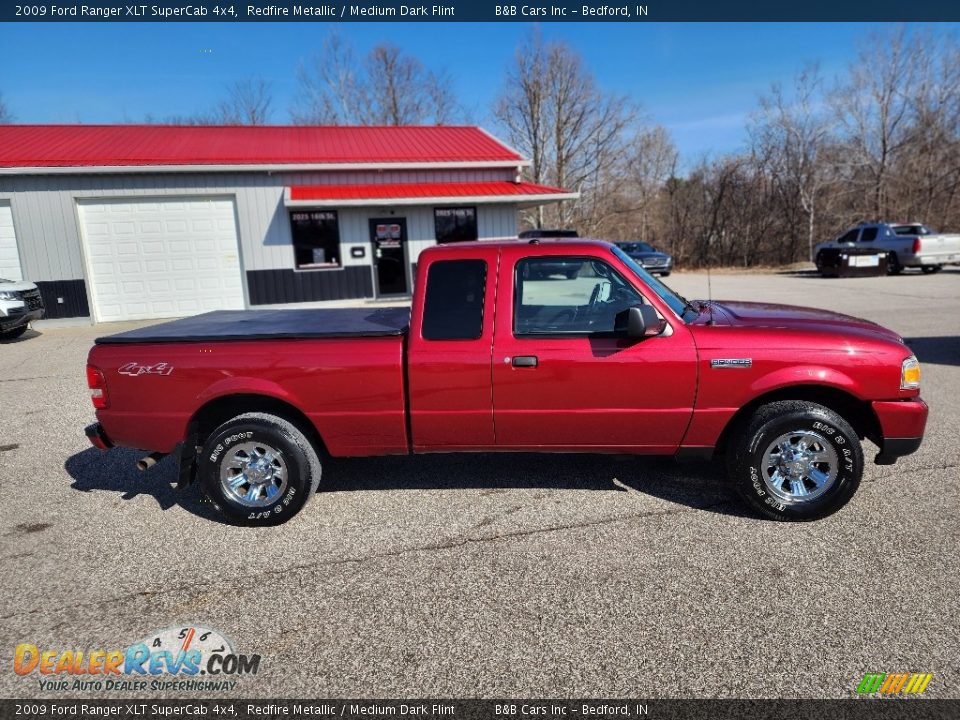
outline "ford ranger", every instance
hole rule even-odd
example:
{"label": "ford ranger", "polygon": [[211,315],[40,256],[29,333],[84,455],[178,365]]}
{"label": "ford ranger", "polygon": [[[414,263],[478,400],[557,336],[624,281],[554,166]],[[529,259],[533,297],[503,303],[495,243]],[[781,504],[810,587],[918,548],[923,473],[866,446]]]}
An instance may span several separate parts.
{"label": "ford ranger", "polygon": [[826,516],[846,504],[858,487],[865,463],[860,439],[869,438],[879,449],[874,462],[885,465],[919,448],[929,410],[919,396],[919,363],[896,333],[864,320],[820,310],[760,303],[686,301],[617,247],[597,240],[530,240],[438,245],[421,253],[412,308],[381,309],[220,311],[100,338],[89,354],[87,376],[98,420],[85,431],[95,447],[127,446],[152,452],[140,462],[146,468],[164,454],[177,453],[180,485],[196,480],[227,519],[261,526],[287,521],[316,493],[325,458],[417,453],[515,451],[673,455],[679,459],[724,457],[734,489],[759,513],[778,520],[808,520]]}

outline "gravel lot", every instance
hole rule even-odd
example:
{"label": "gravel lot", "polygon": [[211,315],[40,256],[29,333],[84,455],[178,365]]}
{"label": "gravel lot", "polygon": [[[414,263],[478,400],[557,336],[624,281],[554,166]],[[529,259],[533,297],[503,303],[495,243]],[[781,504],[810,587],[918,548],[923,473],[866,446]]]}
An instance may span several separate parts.
{"label": "gravel lot", "polygon": [[[81,429],[94,418],[84,380],[84,358],[94,338],[119,327],[44,327],[0,348],[0,492],[3,497],[0,602],[0,694],[7,697],[56,697],[40,691],[36,674],[22,679],[11,671],[14,644],[25,642],[58,649],[123,647],[156,629],[193,622],[216,628],[233,639],[239,652],[262,654],[261,674],[241,680],[235,694],[253,697],[850,697],[864,672],[932,671],[927,696],[960,698],[960,532],[957,527],[960,418],[960,269],[938,274],[830,281],[803,275],[713,274],[713,295],[828,307],[879,321],[908,337],[924,365],[923,395],[932,406],[926,441],[920,452],[889,468],[868,464],[862,489],[840,514],[812,524],[777,524],[746,515],[725,488],[720,466],[598,456],[465,456],[335,461],[325,468],[326,488],[293,522],[271,530],[240,529],[221,524],[195,488],[176,493],[170,459],[142,475],[133,468],[138,453],[119,449],[103,455],[89,447]],[[675,274],[667,282],[691,298],[707,295],[704,274]]]}

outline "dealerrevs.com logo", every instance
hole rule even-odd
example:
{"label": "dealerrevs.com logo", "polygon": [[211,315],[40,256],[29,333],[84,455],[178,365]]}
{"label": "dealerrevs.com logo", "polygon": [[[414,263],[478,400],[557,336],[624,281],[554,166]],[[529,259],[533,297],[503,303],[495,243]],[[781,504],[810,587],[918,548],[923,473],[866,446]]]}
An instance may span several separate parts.
{"label": "dealerrevs.com logo", "polygon": [[239,654],[234,650],[233,643],[218,631],[201,626],[169,627],[155,632],[124,649],[49,649],[30,643],[20,643],[15,647],[13,669],[19,676],[37,676],[41,691],[192,691],[233,691],[239,676],[257,675],[262,660],[259,654]]}

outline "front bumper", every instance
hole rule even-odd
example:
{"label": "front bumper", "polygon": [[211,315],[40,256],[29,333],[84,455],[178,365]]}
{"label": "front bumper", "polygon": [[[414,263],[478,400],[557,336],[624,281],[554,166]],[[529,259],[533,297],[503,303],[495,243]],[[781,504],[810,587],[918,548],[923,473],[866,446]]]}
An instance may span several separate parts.
{"label": "front bumper", "polygon": [[44,308],[37,309],[21,313],[16,313],[8,315],[0,315],[0,331],[7,331],[21,326],[33,321],[41,319],[44,314]]}
{"label": "front bumper", "polygon": [[95,448],[105,451],[113,447],[113,443],[106,434],[99,422],[85,427],[85,434]]}
{"label": "front bumper", "polygon": [[664,264],[654,265],[650,265],[644,264],[643,266],[646,271],[652,274],[663,273],[667,273],[672,272],[673,266],[672,260]]}
{"label": "front bumper", "polygon": [[929,411],[927,404],[920,398],[901,401],[883,401],[873,402],[872,406],[878,420],[881,433],[880,443],[881,450],[875,458],[875,463],[879,465],[893,464],[900,457],[914,453],[921,446]]}

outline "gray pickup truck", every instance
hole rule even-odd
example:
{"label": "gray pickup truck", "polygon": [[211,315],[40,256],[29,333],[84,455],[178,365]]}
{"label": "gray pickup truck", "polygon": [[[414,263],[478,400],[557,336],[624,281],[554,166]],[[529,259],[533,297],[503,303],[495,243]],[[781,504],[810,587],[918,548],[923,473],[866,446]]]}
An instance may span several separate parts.
{"label": "gray pickup truck", "polygon": [[925,273],[939,272],[946,264],[960,264],[960,234],[937,234],[921,223],[864,223],[850,229],[836,239],[815,246],[814,256],[817,267],[821,274],[826,274],[837,252],[852,248],[871,249],[887,255],[888,271],[892,274],[898,274],[907,268],[918,268]]}
{"label": "gray pickup truck", "polygon": [[35,284],[29,282],[10,280],[0,278],[0,340],[10,340],[18,337],[26,331],[30,322],[41,319],[44,314],[44,304],[39,290]]}

